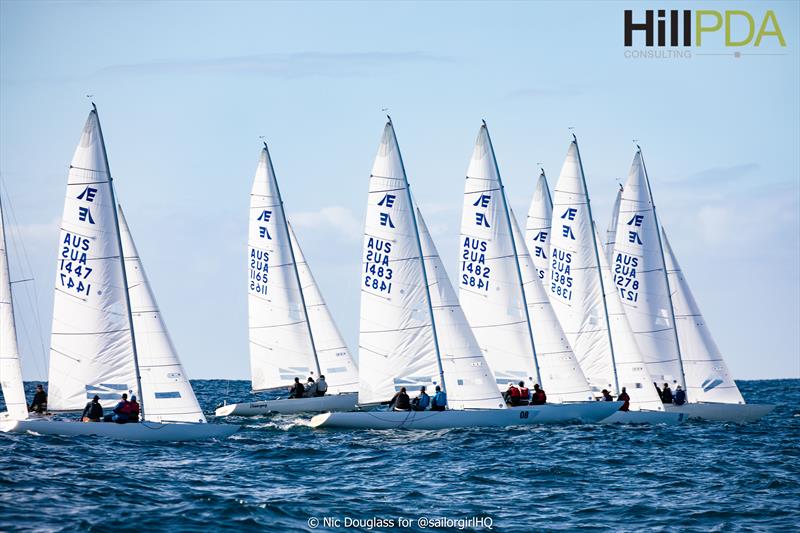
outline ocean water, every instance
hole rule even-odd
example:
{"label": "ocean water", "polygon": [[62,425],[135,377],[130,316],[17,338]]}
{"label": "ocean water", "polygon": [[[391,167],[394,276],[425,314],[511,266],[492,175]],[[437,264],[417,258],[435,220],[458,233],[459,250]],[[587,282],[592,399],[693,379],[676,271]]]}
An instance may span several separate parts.
{"label": "ocean water", "polygon": [[[413,432],[310,430],[301,416],[236,419],[245,426],[230,439],[218,442],[164,443],[118,442],[95,437],[69,438],[0,434],[0,531],[492,531],[511,532],[592,530],[601,531],[800,531],[800,379],[738,382],[747,401],[779,404],[778,408],[758,423],[744,426],[694,421],[677,427],[576,425]],[[197,381],[192,383],[205,410],[210,413],[221,398],[248,399],[249,381]]]}

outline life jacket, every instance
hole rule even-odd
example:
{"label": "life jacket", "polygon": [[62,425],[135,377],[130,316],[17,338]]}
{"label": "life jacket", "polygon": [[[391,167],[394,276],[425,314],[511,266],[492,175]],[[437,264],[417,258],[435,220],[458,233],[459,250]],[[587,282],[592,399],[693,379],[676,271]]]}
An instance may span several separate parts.
{"label": "life jacket", "polygon": [[432,400],[432,405],[438,407],[442,407],[446,406],[447,402],[446,394],[441,391],[436,392]]}
{"label": "life jacket", "polygon": [[419,394],[417,406],[422,409],[423,409],[427,408],[430,403],[430,396],[427,394]]}
{"label": "life jacket", "polygon": [[519,389],[515,386],[511,386],[508,391],[511,398],[520,398],[521,394]]}
{"label": "life jacket", "polygon": [[395,408],[399,409],[406,410],[410,409],[410,399],[407,393],[399,393],[395,401]]}
{"label": "life jacket", "polygon": [[318,380],[317,383],[317,391],[320,392],[327,392],[328,387],[326,381],[322,380]]}
{"label": "life jacket", "polygon": [[526,400],[528,400],[530,393],[530,392],[528,388],[523,386],[519,388],[519,392],[521,399]]}
{"label": "life jacket", "polygon": [[128,414],[130,411],[130,406],[129,408],[130,403],[126,400],[121,400],[117,405],[113,411],[117,414]]}
{"label": "life jacket", "polygon": [[128,403],[128,413],[138,415],[140,412],[140,407],[137,401],[132,401]]}

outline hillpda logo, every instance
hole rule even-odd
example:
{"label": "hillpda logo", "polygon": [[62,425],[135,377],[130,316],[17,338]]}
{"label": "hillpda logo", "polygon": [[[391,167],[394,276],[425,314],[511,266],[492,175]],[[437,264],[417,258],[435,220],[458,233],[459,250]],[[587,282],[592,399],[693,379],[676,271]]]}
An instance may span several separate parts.
{"label": "hillpda logo", "polygon": [[625,58],[689,59],[694,55],[723,56],[741,57],[745,55],[782,55],[787,45],[778,20],[773,10],[766,10],[762,13],[754,13],[739,9],[722,11],[712,10],[674,10],[657,9],[653,10],[624,10],[624,42]]}

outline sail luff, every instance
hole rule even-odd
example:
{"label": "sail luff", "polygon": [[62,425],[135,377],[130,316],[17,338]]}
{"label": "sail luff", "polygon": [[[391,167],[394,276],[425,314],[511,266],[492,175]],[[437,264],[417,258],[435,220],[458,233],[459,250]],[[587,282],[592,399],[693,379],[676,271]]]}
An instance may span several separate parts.
{"label": "sail luff", "polygon": [[610,322],[603,277],[600,265],[599,249],[594,218],[592,213],[590,197],[581,158],[577,137],[573,135],[581,177],[586,195],[586,204],[590,222],[592,238],[595,256],[595,262],[601,290],[603,307],[611,356],[611,362],[613,370],[614,384],[617,394],[620,392],[619,382],[615,357],[614,345],[611,333]]}
{"label": "sail luff", "polygon": [[613,254],[616,241],[616,237],[619,213],[620,206],[623,188],[620,183],[612,209],[610,221],[606,231],[606,240],[604,244],[604,253],[609,264],[613,263]]}
{"label": "sail luff", "polygon": [[27,402],[25,397],[15,320],[8,254],[2,198],[0,198],[0,381],[8,415],[14,420],[23,420],[28,418]]}
{"label": "sail luff", "polygon": [[[684,384],[684,388],[687,388],[685,371],[681,351],[681,347],[677,330],[674,307],[672,300],[672,292],[670,288],[669,277],[667,270],[666,262],[660,228],[662,227],[659,222],[654,201],[651,185],[641,149],[637,144],[637,147],[640,158],[653,214],[654,222],[656,229],[655,233],[658,237],[658,248],[662,265],[669,303],[670,318],[672,322],[674,338],[681,375]],[[692,401],[687,391],[687,401]]]}
{"label": "sail luff", "polygon": [[436,322],[432,307],[430,290],[419,231],[419,226],[416,217],[416,213],[404,164],[391,117],[387,116],[388,122],[393,134],[392,137],[394,141],[405,185],[405,189],[413,223],[416,242],[419,254],[419,258],[426,295],[427,302],[431,320],[431,328],[433,337],[437,363],[442,391],[447,391],[446,382],[444,378],[444,374],[440,349],[436,326]]}
{"label": "sail luff", "polygon": [[500,189],[500,195],[510,236],[510,241],[519,282],[520,293],[528,329],[529,336],[534,365],[538,383],[542,384],[540,367],[535,346],[533,329],[532,325],[519,262],[519,255],[517,249],[517,245],[513,236],[513,227],[511,221],[510,213],[497,161],[496,156],[486,122],[483,121],[483,127],[485,130],[491,155]]}

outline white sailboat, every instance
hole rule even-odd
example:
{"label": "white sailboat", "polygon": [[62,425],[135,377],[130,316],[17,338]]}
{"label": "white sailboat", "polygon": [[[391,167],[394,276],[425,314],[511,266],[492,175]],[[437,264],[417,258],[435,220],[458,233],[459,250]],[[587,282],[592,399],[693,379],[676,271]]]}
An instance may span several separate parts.
{"label": "white sailboat", "polygon": [[288,223],[270,154],[266,142],[261,153],[251,192],[248,249],[248,266],[249,337],[252,385],[254,392],[289,389],[297,376],[304,384],[307,377],[325,376],[329,391],[324,396],[293,399],[285,398],[223,405],[216,410],[217,416],[251,416],[272,413],[291,413],[351,410],[356,407],[358,380],[356,366],[312,275],[292,229]]}
{"label": "white sailboat", "polygon": [[595,403],[590,387],[553,310],[516,221],[508,206],[489,133],[485,123],[481,128],[467,173],[462,214],[460,242],[462,246],[460,268],[459,298],[479,344],[496,375],[498,388],[505,391],[508,382],[524,381],[529,389],[539,383],[546,391],[550,403],[578,402],[590,409]]}
{"label": "white sailboat", "polygon": [[550,245],[551,270],[548,290],[551,302],[595,394],[599,396],[601,390],[606,389],[617,396],[624,386],[631,399],[630,411],[616,413],[608,422],[645,422],[673,424],[681,421],[682,417],[666,413],[648,375],[639,350],[613,286],[606,257],[601,249],[592,216],[590,201],[576,138],[571,143],[553,194],[552,231]]}
{"label": "white sailboat", "polygon": [[312,427],[436,429],[458,427],[525,425],[573,420],[596,421],[609,415],[617,406],[602,406],[590,412],[569,404],[508,409],[497,388],[493,374],[474,337],[419,211],[415,209],[391,120],[386,125],[370,178],[369,197],[365,227],[361,298],[360,365],[360,404],[376,404],[388,400],[403,386],[411,392],[423,385],[430,389],[437,385],[447,393],[449,409],[445,411],[370,411],[316,415],[311,422]]}
{"label": "white sailboat", "polygon": [[549,269],[550,237],[552,221],[552,199],[544,170],[542,169],[533,195],[526,220],[525,241],[527,248],[536,268],[538,277],[545,287],[549,287]]}
{"label": "white sailboat", "polygon": [[207,423],[168,336],[125,220],[117,207],[98,115],[95,107],[90,113],[70,167],[57,263],[51,345],[48,406],[51,411],[79,412],[88,400],[97,394],[106,408],[116,402],[123,392],[138,395],[142,422],[125,424],[105,423],[86,423],[49,417],[0,422],[1,430],[65,436],[94,435],[129,440],[187,440],[228,437],[240,426]]}
{"label": "white sailboat", "polygon": [[643,348],[651,375],[659,381],[682,386],[687,394],[687,403],[681,406],[667,405],[665,409],[693,417],[719,421],[748,422],[755,421],[774,409],[774,405],[745,403],[708,329],[664,233],[658,221],[649,180],[641,151],[637,149],[625,186],[621,192],[613,257],[614,281],[636,335],[639,346]]}
{"label": "white sailboat", "polygon": [[0,381],[7,411],[0,413],[0,422],[10,420],[24,420],[28,418],[27,402],[24,391],[17,337],[8,258],[8,250],[2,202],[0,198]]}

